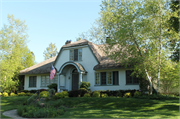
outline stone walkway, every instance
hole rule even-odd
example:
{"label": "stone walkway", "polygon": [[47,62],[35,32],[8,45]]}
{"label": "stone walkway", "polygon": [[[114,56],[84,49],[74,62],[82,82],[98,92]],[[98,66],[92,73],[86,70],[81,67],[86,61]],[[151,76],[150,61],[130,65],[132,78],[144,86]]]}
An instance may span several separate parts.
{"label": "stone walkway", "polygon": [[26,118],[25,118],[18,116],[17,111],[17,109],[13,109],[15,110],[11,110],[3,112],[4,117],[5,116],[10,117],[14,119],[28,119]]}

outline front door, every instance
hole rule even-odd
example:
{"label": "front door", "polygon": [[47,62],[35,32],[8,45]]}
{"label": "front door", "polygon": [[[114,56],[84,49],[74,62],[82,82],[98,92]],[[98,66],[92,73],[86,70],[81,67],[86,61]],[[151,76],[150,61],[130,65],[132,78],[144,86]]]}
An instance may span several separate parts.
{"label": "front door", "polygon": [[78,88],[79,77],[79,74],[77,70],[78,69],[74,69],[72,72],[72,90],[78,90],[79,86]]}

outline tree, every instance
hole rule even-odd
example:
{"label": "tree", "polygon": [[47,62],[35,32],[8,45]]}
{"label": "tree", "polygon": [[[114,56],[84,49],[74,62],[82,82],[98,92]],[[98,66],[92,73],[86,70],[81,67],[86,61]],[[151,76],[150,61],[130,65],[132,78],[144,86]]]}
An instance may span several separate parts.
{"label": "tree", "polygon": [[[179,8],[179,1],[175,0],[173,1],[171,1],[170,6],[171,10],[177,14],[177,16],[172,16],[169,21],[170,23],[170,30],[175,30],[178,34],[179,32],[179,23],[178,12],[176,12]],[[180,54],[179,49],[180,49],[179,45],[179,41],[176,40],[175,41],[173,40],[174,41],[170,41],[170,48],[172,51],[172,55],[170,57],[172,61],[174,61],[179,62],[179,52]],[[176,41],[177,41],[178,42],[174,42]]]}
{"label": "tree", "polygon": [[176,62],[173,62],[169,60],[165,60],[167,61],[162,62],[162,70],[160,83],[160,87],[163,92],[168,93],[172,93],[169,91],[174,91],[172,92],[178,91],[179,93],[179,67]]}
{"label": "tree", "polygon": [[20,19],[15,19],[13,15],[8,15],[8,17],[9,25],[4,25],[4,26],[0,32],[0,77],[1,85],[0,85],[2,90],[5,91],[11,92],[16,90],[19,83],[18,77],[19,73],[19,71],[31,66],[34,65],[35,61],[34,60],[35,57],[31,55],[31,51],[28,48],[26,44],[28,35],[27,36],[26,30],[27,32],[27,26],[25,23],[25,21],[20,21]]}
{"label": "tree", "polygon": [[75,39],[77,40],[75,41],[78,41],[83,40],[79,37]]}
{"label": "tree", "polygon": [[[168,53],[170,52],[167,43],[170,40],[178,39],[178,33],[174,32],[174,30],[169,31],[169,24],[168,20],[173,16],[177,17],[176,11],[172,13],[169,7],[169,1],[161,0],[138,0],[140,1],[134,0],[129,1],[127,0],[107,0],[102,2],[102,9],[100,13],[101,17],[96,22],[98,26],[93,28],[95,32],[91,34],[96,37],[99,43],[107,44],[102,48],[109,57],[114,60],[118,63],[124,64],[126,66],[133,66],[135,70],[134,73],[137,72],[143,74],[147,77],[150,87],[152,94],[153,87],[156,88],[156,92],[158,92],[159,86],[159,81],[161,78],[161,69],[162,61],[168,60],[169,56]],[[112,51],[113,47],[117,49]],[[109,37],[107,41],[106,37]]]}
{"label": "tree", "polygon": [[44,52],[43,52],[45,59],[46,60],[55,56],[58,54],[57,50],[56,45],[51,42],[49,45],[49,48],[48,46]]}

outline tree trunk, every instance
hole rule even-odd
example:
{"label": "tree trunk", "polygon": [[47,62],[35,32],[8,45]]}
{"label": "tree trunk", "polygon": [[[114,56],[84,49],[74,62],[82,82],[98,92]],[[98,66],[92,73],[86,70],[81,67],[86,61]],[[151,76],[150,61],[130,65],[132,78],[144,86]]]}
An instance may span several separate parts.
{"label": "tree trunk", "polygon": [[151,78],[148,73],[146,68],[145,67],[145,71],[150,85],[150,94],[152,94],[152,89],[153,91],[152,87],[152,83]]}
{"label": "tree trunk", "polygon": [[[150,85],[150,94],[152,94],[152,89],[153,91],[152,87],[152,83],[151,78],[149,75],[147,70],[145,66],[144,67],[146,74],[147,77]],[[133,39],[136,45],[139,52],[139,54],[142,58],[142,54],[138,44],[135,39],[134,37]]]}
{"label": "tree trunk", "polygon": [[157,85],[157,89],[156,90],[158,94],[159,84],[160,76],[161,62],[161,56],[162,42],[162,24],[161,11],[161,4],[159,5],[160,7],[160,31],[159,44],[159,59],[158,72],[158,76]]}

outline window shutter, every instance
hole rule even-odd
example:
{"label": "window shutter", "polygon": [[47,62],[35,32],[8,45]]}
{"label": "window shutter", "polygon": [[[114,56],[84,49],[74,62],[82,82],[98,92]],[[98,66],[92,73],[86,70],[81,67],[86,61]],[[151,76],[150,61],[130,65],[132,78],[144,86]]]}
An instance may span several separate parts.
{"label": "window shutter", "polygon": [[32,83],[32,78],[33,77],[29,76],[29,87],[32,87],[33,83],[32,85],[33,81]]}
{"label": "window shutter", "polygon": [[33,79],[33,87],[36,87],[36,76],[34,76]]}
{"label": "window shutter", "polygon": [[118,71],[114,71],[113,74],[113,85],[119,85],[119,80]]}
{"label": "window shutter", "polygon": [[133,71],[127,70],[126,71],[126,84],[132,84],[133,82],[132,81],[132,77],[130,76],[132,72]]}
{"label": "window shutter", "polygon": [[78,49],[74,49],[74,61],[78,61]]}

